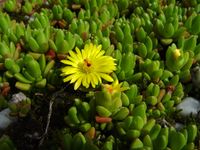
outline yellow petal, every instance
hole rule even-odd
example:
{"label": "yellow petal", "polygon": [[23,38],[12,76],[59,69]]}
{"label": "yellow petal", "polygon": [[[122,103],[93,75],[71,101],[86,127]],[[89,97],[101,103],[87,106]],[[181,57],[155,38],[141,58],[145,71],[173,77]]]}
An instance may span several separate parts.
{"label": "yellow petal", "polygon": [[82,51],[82,55],[83,59],[86,59],[87,57],[87,55],[85,51],[83,49]]}
{"label": "yellow petal", "polygon": [[78,88],[81,84],[83,77],[80,77],[76,82],[74,86],[74,90],[77,90]]}
{"label": "yellow petal", "polygon": [[107,58],[102,56],[100,57],[95,59],[95,64],[98,64],[100,66],[107,66],[107,67],[115,65],[114,60],[109,58],[108,56]]}
{"label": "yellow petal", "polygon": [[69,76],[68,76],[62,80],[65,82],[67,82],[71,80],[72,79],[71,75]]}
{"label": "yellow petal", "polygon": [[102,82],[100,75],[98,73],[94,72],[94,74],[98,80],[99,83],[103,83]]}
{"label": "yellow petal", "polygon": [[85,44],[84,49],[85,51],[85,49],[89,49],[90,44],[89,46],[89,44]]}
{"label": "yellow petal", "polygon": [[103,49],[102,48],[102,45],[98,45],[97,48],[99,50]]}
{"label": "yellow petal", "polygon": [[99,52],[97,56],[96,54],[96,58],[98,58],[104,55],[105,51],[103,51],[103,50]]}
{"label": "yellow petal", "polygon": [[95,71],[99,73],[110,73],[114,71],[115,69],[115,67],[112,68],[104,66],[103,67],[99,66],[95,68]]}
{"label": "yellow petal", "polygon": [[73,66],[74,67],[76,67],[78,65],[68,60],[61,60],[62,63]]}
{"label": "yellow petal", "polygon": [[93,73],[90,74],[93,81],[96,86],[98,83],[98,77]]}
{"label": "yellow petal", "polygon": [[64,73],[61,74],[67,75],[75,73],[79,71],[78,69],[73,67],[67,66],[65,67],[60,70]]}
{"label": "yellow petal", "polygon": [[[91,82],[92,87],[95,88],[96,84],[95,83],[95,78],[92,73],[88,75],[90,76],[89,77]],[[98,80],[97,83],[98,85]]]}
{"label": "yellow petal", "polygon": [[77,55],[77,56],[79,59],[83,59],[82,54],[79,48],[77,47],[75,48]]}
{"label": "yellow petal", "polygon": [[91,81],[90,80],[88,75],[87,73],[86,80],[87,85],[86,83],[86,88],[88,88],[90,84]]}
{"label": "yellow petal", "polygon": [[76,73],[72,75],[71,74],[72,78],[70,82],[71,83],[73,83],[80,78],[82,73],[76,72],[78,73]]}
{"label": "yellow petal", "polygon": [[76,64],[77,63],[77,59],[70,56],[67,56],[67,59]]}
{"label": "yellow petal", "polygon": [[112,82],[113,80],[113,78],[107,74],[103,73],[99,73],[102,78],[107,81]]}
{"label": "yellow petal", "polygon": [[69,55],[74,59],[77,60],[78,59],[77,54],[73,51],[69,51]]}
{"label": "yellow petal", "polygon": [[[67,82],[70,81],[70,83],[72,83],[75,82],[79,76],[76,72],[75,74],[72,74],[68,76],[64,79],[64,82]],[[71,80],[71,81],[70,81]],[[75,81],[74,80],[75,80]],[[73,81],[73,82],[72,81]]]}
{"label": "yellow petal", "polygon": [[84,76],[82,80],[82,85],[85,87],[89,86],[88,85],[86,77],[88,76]]}
{"label": "yellow petal", "polygon": [[[61,60],[62,63],[67,64],[69,63],[69,60]],[[70,62],[71,62],[71,61],[70,60]]]}
{"label": "yellow petal", "polygon": [[93,47],[92,53],[90,57],[96,59],[97,56],[100,52],[100,50],[95,47],[94,49]]}

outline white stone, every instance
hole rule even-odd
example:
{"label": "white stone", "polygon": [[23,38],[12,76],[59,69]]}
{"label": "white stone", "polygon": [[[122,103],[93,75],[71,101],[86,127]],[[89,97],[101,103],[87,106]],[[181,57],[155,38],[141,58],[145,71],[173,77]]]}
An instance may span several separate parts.
{"label": "white stone", "polygon": [[13,95],[10,101],[12,103],[18,103],[24,100],[26,100],[26,98],[27,98],[25,94],[21,92],[14,94]]}
{"label": "white stone", "polygon": [[192,97],[186,97],[181,103],[177,105],[177,109],[182,111],[180,111],[180,114],[184,116],[189,116],[191,114],[195,116],[197,115],[197,114],[200,110],[200,102],[194,98]]}
{"label": "white stone", "polygon": [[[5,129],[10,125],[17,120],[17,117],[13,117],[9,115],[11,111],[9,110],[11,109],[7,108],[1,111],[0,112],[0,129],[3,129],[1,130]],[[13,95],[10,101],[8,102],[13,103],[17,103],[21,102],[21,101],[26,99],[27,98],[25,94],[21,92],[14,94]]]}
{"label": "white stone", "polygon": [[0,113],[0,129],[5,129],[11,124],[17,120],[17,118],[16,117],[12,117],[9,115],[10,111],[11,110],[7,108],[7,109],[2,110]]}

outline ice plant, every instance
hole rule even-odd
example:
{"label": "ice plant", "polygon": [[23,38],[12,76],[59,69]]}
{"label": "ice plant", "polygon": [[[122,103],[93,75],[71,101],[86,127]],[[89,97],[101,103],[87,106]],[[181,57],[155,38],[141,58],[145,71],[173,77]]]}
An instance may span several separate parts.
{"label": "ice plant", "polygon": [[116,80],[111,84],[103,84],[102,86],[108,91],[109,91],[110,94],[113,94],[118,92],[122,92],[130,88],[128,87],[122,87],[122,83],[120,83],[118,82],[120,81]]}
{"label": "ice plant", "polygon": [[174,58],[177,59],[181,56],[181,53],[179,49],[175,49],[174,52]]}
{"label": "ice plant", "polygon": [[169,46],[166,52],[166,65],[169,71],[177,71],[181,69],[188,61],[190,56],[188,51],[184,51],[181,49],[177,49],[177,46],[175,44],[171,44],[173,45]]}
{"label": "ice plant", "polygon": [[74,51],[70,51],[69,54],[65,60],[61,60],[61,62],[67,65],[61,69],[62,73],[61,76],[67,76],[62,80],[65,82],[75,83],[74,88],[76,91],[82,83],[84,87],[88,88],[91,84],[94,89],[98,84],[102,83],[102,79],[106,80],[107,81],[112,83],[113,79],[109,74],[116,70],[116,65],[113,58],[110,56],[106,56],[104,55],[105,51],[101,49],[103,47],[100,45],[96,46],[91,43],[90,44],[86,44],[82,50],[76,47]]}

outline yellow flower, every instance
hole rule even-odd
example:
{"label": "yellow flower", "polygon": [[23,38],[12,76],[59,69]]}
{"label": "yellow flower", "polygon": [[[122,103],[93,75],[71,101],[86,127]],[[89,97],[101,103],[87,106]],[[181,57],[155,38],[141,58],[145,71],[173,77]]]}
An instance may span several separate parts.
{"label": "yellow flower", "polygon": [[85,87],[88,88],[91,84],[93,88],[100,83],[102,83],[102,79],[111,82],[113,81],[112,77],[108,74],[116,70],[116,65],[113,58],[110,56],[104,56],[105,51],[101,50],[102,46],[101,45],[97,46],[90,43],[85,45],[84,49],[80,51],[77,47],[75,48],[76,52],[72,51],[69,52],[69,55],[66,60],[61,60],[61,62],[67,65],[61,69],[62,73],[61,76],[66,76],[63,81],[66,82],[70,81],[70,83],[75,83],[74,87],[75,91],[81,84]]}
{"label": "yellow flower", "polygon": [[181,53],[179,49],[175,49],[174,52],[174,58],[177,59],[181,56]]}
{"label": "yellow flower", "polygon": [[118,92],[122,92],[129,89],[129,87],[122,87],[122,83],[118,83],[120,82],[117,80],[116,80],[111,84],[103,84],[103,87],[108,91],[109,91],[110,94],[113,94]]}

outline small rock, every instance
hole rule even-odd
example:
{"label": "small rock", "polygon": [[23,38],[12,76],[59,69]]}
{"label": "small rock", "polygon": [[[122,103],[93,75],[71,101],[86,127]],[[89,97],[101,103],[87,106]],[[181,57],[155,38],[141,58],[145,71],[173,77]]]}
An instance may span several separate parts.
{"label": "small rock", "polygon": [[192,114],[192,115],[196,116],[200,110],[200,102],[192,97],[186,97],[178,106],[177,104],[177,109],[180,110],[181,110],[180,113],[182,116],[188,116]]}
{"label": "small rock", "polygon": [[184,125],[180,123],[176,123],[175,126],[175,128],[178,130],[182,130],[180,129],[184,128]]}
{"label": "small rock", "polygon": [[17,103],[21,101],[26,99],[27,98],[25,94],[21,92],[20,92],[16,94],[13,94],[11,99],[10,102],[13,103]]}
{"label": "small rock", "polygon": [[17,120],[17,118],[16,117],[12,117],[9,115],[10,111],[11,110],[7,108],[7,109],[2,110],[0,113],[0,129],[2,129],[2,130],[6,128],[11,124]]}

